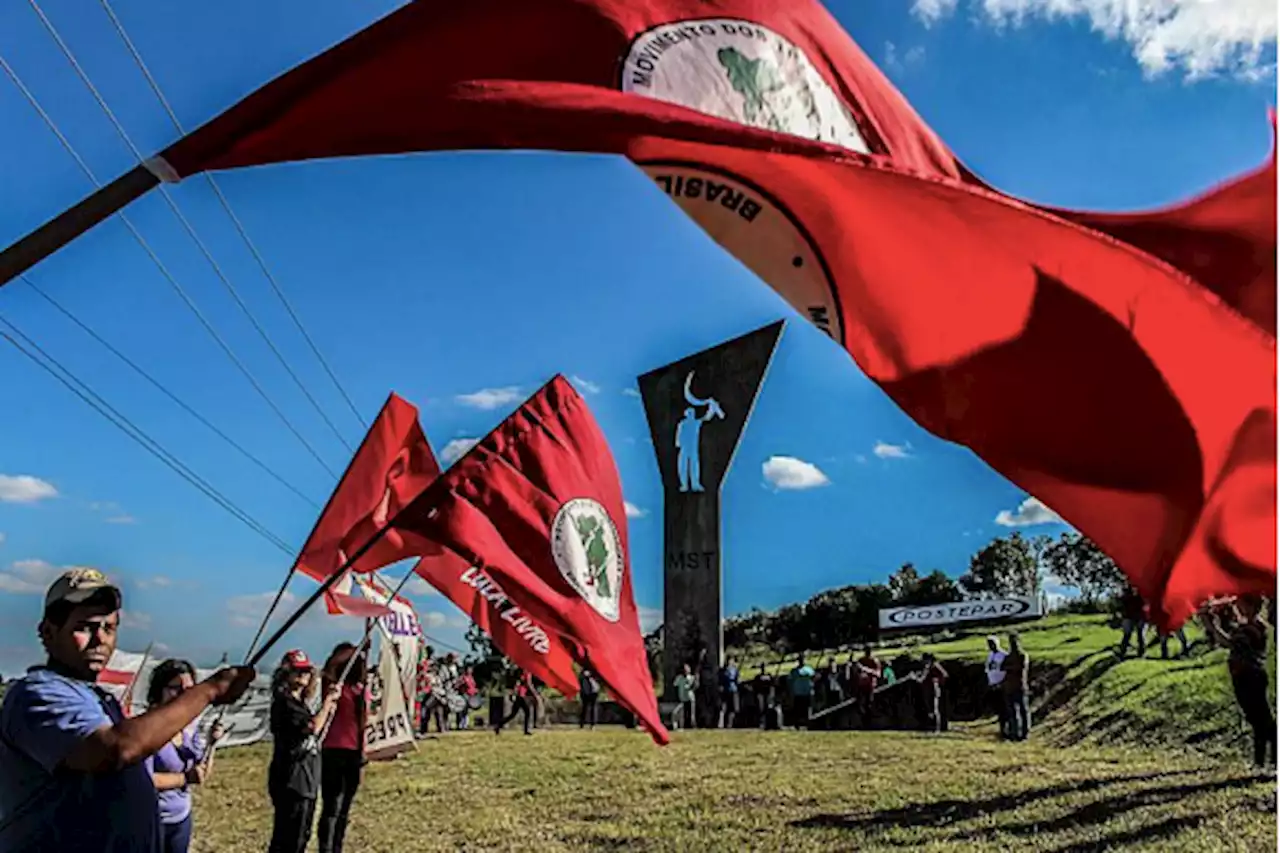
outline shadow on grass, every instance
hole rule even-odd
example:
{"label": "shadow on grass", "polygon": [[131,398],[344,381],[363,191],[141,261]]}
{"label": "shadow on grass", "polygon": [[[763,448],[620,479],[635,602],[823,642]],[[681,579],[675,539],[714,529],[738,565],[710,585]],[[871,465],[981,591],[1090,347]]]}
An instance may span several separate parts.
{"label": "shadow on grass", "polygon": [[1063,832],[1091,825],[1104,824],[1119,815],[1145,807],[1166,805],[1190,796],[1255,786],[1259,778],[1253,775],[1209,782],[1144,788],[1115,797],[1107,797],[1094,801],[1057,818],[1004,825],[959,833],[951,837],[956,840],[977,840],[1004,834],[1024,836]]}
{"label": "shadow on grass", "polygon": [[1059,680],[1048,685],[1042,701],[1032,710],[1032,724],[1041,722],[1050,714],[1066,706],[1079,695],[1085,686],[1096,680],[1122,661],[1108,651],[1091,653],[1079,658],[1067,667],[1067,672],[1073,671],[1085,664],[1090,658],[1097,658],[1073,675]]}
{"label": "shadow on grass", "polygon": [[1078,842],[1058,849],[1054,853],[1096,853],[1137,843],[1172,838],[1186,830],[1198,828],[1204,821],[1205,815],[1193,815],[1184,817],[1170,818],[1157,823],[1108,835],[1096,841]]}
{"label": "shadow on grass", "polygon": [[879,831],[906,826],[944,826],[957,822],[1005,811],[1012,811],[1046,799],[1098,790],[1109,786],[1162,779],[1203,772],[1198,770],[1180,770],[1161,773],[1138,774],[1100,778],[1082,779],[1069,783],[983,799],[961,800],[942,800],[880,811],[867,815],[843,815],[823,814],[793,821],[788,825],[794,828],[819,829],[843,829],[853,831]]}

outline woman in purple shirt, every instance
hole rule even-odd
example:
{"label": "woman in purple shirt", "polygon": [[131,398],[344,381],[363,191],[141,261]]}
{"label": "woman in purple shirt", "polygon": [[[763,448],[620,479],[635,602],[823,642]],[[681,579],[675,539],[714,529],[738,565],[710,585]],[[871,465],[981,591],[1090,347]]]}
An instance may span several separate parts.
{"label": "woman in purple shirt", "polygon": [[[187,853],[192,835],[191,798],[188,786],[202,783],[207,776],[206,747],[193,722],[146,761],[158,794],[158,804],[162,833],[162,853]],[[151,675],[147,697],[149,709],[171,702],[195,684],[195,668],[188,661],[169,659],[158,665]],[[222,736],[221,727],[216,724],[210,734],[214,743]]]}

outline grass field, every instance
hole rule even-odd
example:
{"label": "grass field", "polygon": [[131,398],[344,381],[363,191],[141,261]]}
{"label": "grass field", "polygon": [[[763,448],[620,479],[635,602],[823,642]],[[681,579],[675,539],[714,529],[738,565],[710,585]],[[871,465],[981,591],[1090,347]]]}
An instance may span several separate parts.
{"label": "grass field", "polygon": [[[1275,851],[1276,783],[1253,775],[1239,762],[1211,762],[1182,753],[1046,745],[1036,733],[1027,744],[998,744],[983,726],[972,730],[935,737],[910,733],[709,731],[677,733],[669,748],[656,748],[645,735],[621,729],[550,729],[526,738],[517,733],[466,732],[420,743],[417,751],[402,760],[370,766],[356,803],[347,850],[372,852],[506,850],[770,851],[801,850],[1095,851],[1116,848],[1156,851]],[[196,852],[265,850],[270,818],[265,788],[266,747],[229,751],[220,758],[215,777],[197,797]]]}

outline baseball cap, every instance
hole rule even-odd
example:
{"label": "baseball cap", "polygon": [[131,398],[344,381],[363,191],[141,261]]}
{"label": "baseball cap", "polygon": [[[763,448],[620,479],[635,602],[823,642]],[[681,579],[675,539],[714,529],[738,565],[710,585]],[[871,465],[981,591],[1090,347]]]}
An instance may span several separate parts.
{"label": "baseball cap", "polygon": [[304,650],[299,649],[295,649],[287,652],[284,657],[283,666],[291,669],[300,670],[305,670],[312,669],[313,665]]}
{"label": "baseball cap", "polygon": [[46,592],[45,609],[59,602],[67,602],[75,605],[84,604],[97,597],[108,595],[116,610],[121,609],[122,597],[119,589],[109,581],[103,573],[97,569],[81,567],[68,570],[56,579]]}

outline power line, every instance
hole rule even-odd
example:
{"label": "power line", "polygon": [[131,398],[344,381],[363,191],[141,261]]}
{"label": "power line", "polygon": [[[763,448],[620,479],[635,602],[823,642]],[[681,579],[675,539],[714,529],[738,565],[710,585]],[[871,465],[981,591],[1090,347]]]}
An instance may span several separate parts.
{"label": "power line", "polygon": [[318,504],[198,412],[143,368],[131,359],[41,288],[23,273],[19,278],[51,306],[91,337],[144,379],[244,457],[312,507],[320,509]]}
{"label": "power line", "polygon": [[9,330],[0,329],[0,336],[62,384],[83,401],[172,470],[256,533],[288,555],[293,557],[294,551],[281,537],[276,535],[193,471],[143,430],[107,402],[89,386],[26,335],[13,323],[0,314],[0,325]]}
{"label": "power line", "polygon": [[[122,212],[117,212],[118,217],[187,307],[264,401],[317,462],[332,476],[336,479],[338,475],[322,458],[271,398],[246,366],[217,331],[127,216]],[[58,140],[96,187],[102,186],[91,169],[9,63],[0,54],[0,65]]]}
{"label": "power line", "polygon": [[[259,322],[190,222],[182,212],[165,186],[161,184],[158,188],[168,207],[200,251],[243,314],[320,417],[349,452],[353,449],[297,375],[269,335]],[[145,165],[146,158],[133,142],[123,126],[48,17],[44,13],[38,0],[27,0],[62,53],[140,165]]]}
{"label": "power line", "polygon": [[[353,414],[362,427],[368,427],[366,422],[307,330],[256,246],[249,236],[212,174],[204,171],[203,176],[257,263],[260,269],[296,327]],[[107,0],[99,1],[151,89],[166,112],[176,130],[185,136],[186,131],[120,20]]]}

